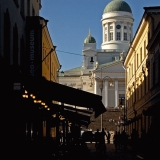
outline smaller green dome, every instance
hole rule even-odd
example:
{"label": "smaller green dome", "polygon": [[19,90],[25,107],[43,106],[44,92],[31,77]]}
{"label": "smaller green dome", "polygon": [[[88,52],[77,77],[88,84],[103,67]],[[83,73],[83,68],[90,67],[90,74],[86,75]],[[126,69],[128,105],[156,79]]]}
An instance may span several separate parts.
{"label": "smaller green dome", "polygon": [[96,42],[95,38],[91,36],[90,31],[89,29],[89,33],[87,37],[85,38],[84,43],[96,43]]}
{"label": "smaller green dome", "polygon": [[121,11],[128,12],[132,13],[132,11],[130,7],[125,1],[121,0],[112,0],[105,8],[103,13],[106,13],[116,11]]}

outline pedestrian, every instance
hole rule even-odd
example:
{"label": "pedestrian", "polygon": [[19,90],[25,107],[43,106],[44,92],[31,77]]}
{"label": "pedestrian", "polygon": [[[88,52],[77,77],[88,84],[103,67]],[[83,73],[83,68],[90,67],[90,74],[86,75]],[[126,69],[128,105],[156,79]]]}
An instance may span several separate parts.
{"label": "pedestrian", "polygon": [[107,133],[107,143],[110,144],[110,139],[111,135],[109,131]]}
{"label": "pedestrian", "polygon": [[125,152],[127,149],[127,145],[128,137],[124,129],[121,134],[121,142],[122,148]]}
{"label": "pedestrian", "polygon": [[106,151],[105,139],[107,136],[105,131],[104,128],[103,128],[100,134],[100,145],[103,153],[107,152]]}
{"label": "pedestrian", "polygon": [[100,133],[98,128],[95,134],[95,145],[96,151],[98,151],[100,142]]}
{"label": "pedestrian", "polygon": [[138,143],[139,135],[136,129],[132,129],[131,138],[131,140],[132,148],[135,155],[137,151]]}
{"label": "pedestrian", "polygon": [[116,130],[113,137],[113,142],[115,146],[115,150],[117,153],[118,148],[119,140],[118,132]]}

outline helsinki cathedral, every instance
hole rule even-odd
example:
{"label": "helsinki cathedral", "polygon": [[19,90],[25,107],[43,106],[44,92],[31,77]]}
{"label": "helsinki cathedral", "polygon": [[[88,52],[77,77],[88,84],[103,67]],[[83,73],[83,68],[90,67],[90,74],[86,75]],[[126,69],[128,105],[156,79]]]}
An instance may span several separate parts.
{"label": "helsinki cathedral", "polygon": [[[89,30],[88,36],[84,39],[82,52],[83,58],[82,66],[77,66],[69,70],[64,71],[63,73],[59,73],[59,83],[85,91],[96,94],[102,95],[102,101],[107,110],[103,117],[103,127],[109,128],[110,131],[116,129],[108,126],[110,125],[115,126],[108,122],[112,121],[114,122],[118,121],[119,113],[121,115],[119,106],[120,102],[124,101],[123,104],[125,104],[125,68],[123,65],[123,61],[128,51],[129,45],[132,40],[133,36],[133,23],[134,21],[131,8],[125,1],[121,0],[111,0],[104,8],[101,20],[102,26],[102,43],[100,49],[97,49],[96,43],[96,39],[94,38]],[[94,119],[90,126],[94,130],[96,130],[94,123],[96,120]]]}

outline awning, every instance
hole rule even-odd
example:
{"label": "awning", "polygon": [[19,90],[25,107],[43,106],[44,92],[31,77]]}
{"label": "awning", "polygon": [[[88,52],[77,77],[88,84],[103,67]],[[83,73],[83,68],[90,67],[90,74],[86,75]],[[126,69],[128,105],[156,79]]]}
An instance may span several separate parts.
{"label": "awning", "polygon": [[45,112],[48,112],[48,115],[53,115],[57,113],[58,111],[59,115],[60,116],[61,116],[65,118],[67,120],[71,122],[76,124],[88,126],[90,123],[90,119],[92,112],[90,111],[78,109],[72,107],[66,106],[55,104],[50,104],[49,106],[50,110]]}
{"label": "awning", "polygon": [[62,116],[63,116],[69,120],[69,121],[77,124],[82,125],[88,126],[90,123],[90,116],[89,116],[82,114],[67,110],[64,110],[61,112]]}
{"label": "awning", "polygon": [[52,101],[52,100],[67,104],[73,105],[75,106],[88,108],[93,109],[94,112],[95,110],[95,118],[106,111],[106,109],[102,102],[102,96],[97,95],[84,91],[70,87],[57,83],[48,81],[43,77],[40,79],[30,79],[26,81],[25,86],[29,91],[39,95],[45,100],[48,101]]}

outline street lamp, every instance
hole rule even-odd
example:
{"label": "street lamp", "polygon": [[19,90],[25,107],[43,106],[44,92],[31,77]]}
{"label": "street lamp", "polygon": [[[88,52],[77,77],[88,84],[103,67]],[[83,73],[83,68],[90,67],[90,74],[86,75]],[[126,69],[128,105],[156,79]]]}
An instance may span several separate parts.
{"label": "street lamp", "polygon": [[[112,78],[108,76],[102,77],[102,69],[104,68],[106,67],[104,67],[102,68],[101,69],[101,77],[95,76],[97,77],[92,77],[90,76],[91,81],[91,85],[89,86],[93,86],[94,82],[93,84],[92,80],[98,80],[99,84],[99,86],[101,93],[101,97],[102,95],[103,88],[104,86],[104,82],[106,79],[110,79],[111,83],[110,82],[110,86],[114,86],[113,81],[113,79]],[[101,114],[101,132],[103,128],[103,114]]]}

